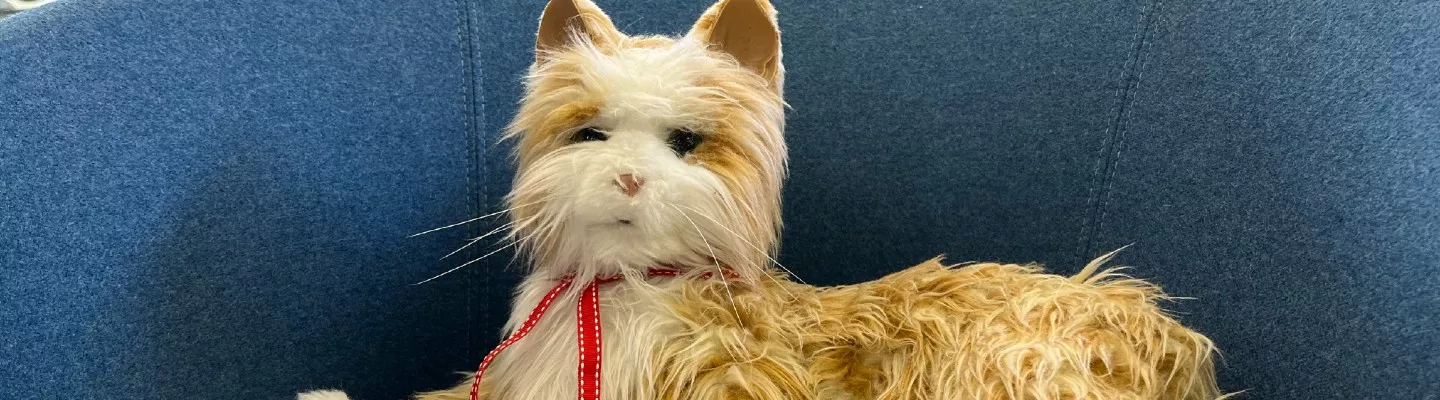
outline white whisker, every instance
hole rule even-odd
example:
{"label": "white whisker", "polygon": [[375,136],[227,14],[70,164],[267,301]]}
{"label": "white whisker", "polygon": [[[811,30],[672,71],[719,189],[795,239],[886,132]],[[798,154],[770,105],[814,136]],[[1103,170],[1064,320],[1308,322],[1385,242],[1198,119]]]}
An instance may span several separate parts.
{"label": "white whisker", "polygon": [[[527,255],[532,260],[544,258],[542,252],[552,248],[553,243],[559,239],[558,231],[561,227],[561,220],[554,217],[556,212],[537,214],[530,223],[522,227],[517,227],[506,236],[512,239],[519,235],[523,235],[529,231],[527,236],[521,240],[521,245],[517,249],[517,255]],[[538,236],[543,238],[537,240],[530,240]]]}
{"label": "white whisker", "polygon": [[711,256],[711,259],[715,262],[716,272],[720,277],[725,288],[738,323],[743,330],[745,326],[736,306],[732,291],[725,276],[725,272],[714,252],[713,247],[709,244],[702,231],[692,219],[675,205],[664,203],[675,209],[678,212],[694,227],[697,233],[705,244]]}
{"label": "white whisker", "polygon": [[[457,249],[439,258],[443,260],[453,255],[462,251],[487,237],[494,235],[508,228],[516,225],[518,221],[512,221],[476,238],[468,239],[468,243]],[[534,220],[534,216],[530,219],[525,220],[527,221]]]}
{"label": "white whisker", "polygon": [[[785,286],[785,284],[766,271],[761,271],[761,273],[768,278],[789,295],[792,300],[798,300],[797,296]],[[760,250],[755,246],[747,241],[737,233],[730,230],[722,225],[720,226],[727,231],[743,242],[745,242],[763,254],[764,252]],[[710,220],[718,225],[721,224],[713,218],[694,208],[686,206],[684,206],[697,214]],[[683,214],[685,214],[683,210],[676,210],[679,211]],[[765,258],[770,258],[767,254]],[[800,278],[796,277],[797,281]],[[772,258],[771,261],[775,261]]]}
{"label": "white whisker", "polygon": [[411,284],[411,286],[420,285],[434,280],[449,274],[474,263],[480,261],[508,248],[513,247],[525,240],[530,239],[528,237],[519,241],[513,241],[509,244],[505,245],[477,258],[434,276],[425,280]]}
{"label": "white whisker", "polygon": [[718,226],[730,233],[756,251],[761,253],[765,257],[792,277],[793,277],[802,284],[806,284],[806,282],[788,268],[769,255],[767,251],[760,248],[744,238],[743,236],[732,230],[719,221],[707,215],[701,211],[692,207],[680,205],[713,222]]}
{"label": "white whisker", "polygon": [[527,206],[551,200],[553,199],[544,199],[533,202],[519,205],[503,210],[484,215],[460,222],[432,229],[411,235],[407,237],[414,237],[466,224],[483,219],[495,216],[509,212],[521,207]]}

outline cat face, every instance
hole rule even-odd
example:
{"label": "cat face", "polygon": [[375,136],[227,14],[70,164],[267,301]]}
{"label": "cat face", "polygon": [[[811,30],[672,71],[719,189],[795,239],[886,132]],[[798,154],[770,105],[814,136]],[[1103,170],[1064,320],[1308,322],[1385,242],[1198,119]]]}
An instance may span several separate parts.
{"label": "cat face", "polygon": [[526,95],[507,135],[517,141],[518,170],[510,196],[514,235],[540,268],[557,268],[580,274],[621,272],[664,264],[698,266],[720,263],[739,270],[764,268],[767,253],[773,251],[779,227],[779,194],[786,167],[779,34],[770,5],[763,0],[724,0],[708,9],[688,34],[680,38],[628,36],[616,30],[606,15],[587,0],[554,0],[546,7],[537,39],[537,56],[526,82]]}

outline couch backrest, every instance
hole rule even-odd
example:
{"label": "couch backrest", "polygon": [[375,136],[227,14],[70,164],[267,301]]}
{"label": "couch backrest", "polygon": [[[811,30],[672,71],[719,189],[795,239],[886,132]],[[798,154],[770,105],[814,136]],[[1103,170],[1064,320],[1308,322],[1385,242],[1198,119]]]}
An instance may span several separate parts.
{"label": "couch backrest", "polygon": [[[792,167],[781,261],[813,284],[867,280],[945,252],[952,261],[993,260],[1046,263],[1056,273],[1071,273],[1097,254],[1135,243],[1118,261],[1177,295],[1198,298],[1167,305],[1225,350],[1221,386],[1265,399],[1359,398],[1418,399],[1440,391],[1440,126],[1440,5],[1436,2],[1312,1],[1245,2],[1144,0],[816,2],[776,0],[784,33]],[[0,398],[47,398],[62,393],[94,398],[277,398],[299,389],[340,386],[364,398],[389,398],[450,383],[496,342],[517,272],[502,256],[423,286],[406,286],[459,264],[435,259],[496,224],[481,223],[408,240],[406,235],[497,209],[508,182],[507,148],[490,145],[514,109],[542,1],[293,3],[95,1],[64,1],[0,21],[0,215]],[[626,32],[682,32],[708,4],[699,1],[599,1]]]}

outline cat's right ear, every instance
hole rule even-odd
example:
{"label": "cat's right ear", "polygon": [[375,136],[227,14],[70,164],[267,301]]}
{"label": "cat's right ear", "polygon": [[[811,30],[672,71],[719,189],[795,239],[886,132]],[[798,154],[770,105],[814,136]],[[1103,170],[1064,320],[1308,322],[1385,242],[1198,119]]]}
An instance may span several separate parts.
{"label": "cat's right ear", "polygon": [[588,40],[598,47],[606,47],[617,43],[623,35],[614,26],[610,19],[602,10],[589,0],[550,0],[543,12],[540,22],[536,42],[536,56],[538,61],[544,58],[545,54],[573,45],[578,40]]}

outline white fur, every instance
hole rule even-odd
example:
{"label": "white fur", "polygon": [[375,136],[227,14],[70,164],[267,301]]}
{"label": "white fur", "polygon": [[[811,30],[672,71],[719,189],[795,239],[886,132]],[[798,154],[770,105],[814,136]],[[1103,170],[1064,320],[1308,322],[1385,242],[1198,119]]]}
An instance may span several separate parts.
{"label": "white fur", "polygon": [[297,400],[350,400],[344,392],[335,390],[320,390],[305,393],[301,393],[297,396]]}
{"label": "white fur", "polygon": [[[602,324],[602,399],[642,399],[655,398],[653,378],[657,372],[649,369],[663,337],[680,330],[682,326],[655,297],[671,287],[676,278],[651,279],[652,285],[640,280],[627,280],[604,285],[600,293]],[[495,359],[486,374],[486,380],[494,384],[492,394],[498,399],[567,400],[577,398],[577,344],[575,299],[573,295],[557,300],[529,336],[511,346]],[[555,282],[532,277],[522,284],[509,326],[518,326]]]}
{"label": "white fur", "polygon": [[[697,216],[683,214],[681,209],[716,217],[722,216],[727,189],[714,173],[673,153],[666,141],[672,129],[691,129],[702,132],[709,122],[694,117],[707,105],[696,100],[711,90],[694,85],[693,71],[712,67],[715,61],[695,42],[684,39],[672,47],[627,49],[610,56],[592,48],[579,51],[588,58],[581,75],[586,92],[604,99],[599,113],[588,125],[609,134],[608,140],[570,144],[541,158],[521,172],[513,193],[541,193],[545,199],[538,219],[517,224],[515,236],[544,239],[525,241],[526,249],[536,253],[536,271],[549,278],[573,272],[582,277],[630,272],[664,263],[704,265],[711,255],[695,249],[706,249],[705,240],[734,240],[723,231],[707,231],[703,239],[690,220],[705,220]],[[632,174],[644,180],[643,186],[634,198],[623,195],[615,183],[620,174]],[[567,103],[580,94],[560,92],[541,100]]]}
{"label": "white fur", "polygon": [[[532,257],[532,272],[518,289],[505,333],[513,333],[560,277],[573,274],[578,278],[571,290],[557,299],[530,335],[511,346],[491,363],[485,377],[495,399],[566,400],[578,397],[575,306],[581,288],[596,276],[625,274],[625,280],[604,285],[601,290],[603,399],[655,399],[653,360],[662,340],[684,328],[660,298],[676,287],[677,278],[646,278],[645,269],[662,265],[681,265],[713,271],[721,266],[717,260],[739,260],[738,252],[764,252],[717,222],[736,220],[740,207],[720,177],[693,158],[677,156],[667,145],[668,134],[678,128],[702,133],[717,122],[705,118],[714,105],[703,98],[727,95],[714,88],[696,84],[700,71],[733,66],[734,61],[715,58],[694,38],[682,38],[672,45],[653,48],[625,48],[608,55],[582,41],[576,52],[586,58],[580,71],[551,71],[538,64],[532,75],[567,73],[583,84],[532,95],[526,102],[550,110],[590,95],[603,99],[597,116],[588,124],[608,134],[609,140],[568,144],[521,167],[512,191],[511,204],[522,206],[519,195],[527,195],[538,210],[531,219],[517,220],[509,238],[519,241],[521,252]],[[754,143],[744,143],[752,153],[780,152],[767,160],[769,170],[784,171],[783,144],[771,144],[769,151]],[[633,174],[645,181],[635,197],[625,196],[616,184],[620,174]],[[300,400],[345,399],[340,392],[314,392],[301,395]],[[777,109],[752,118],[778,121],[782,117]],[[778,132],[767,132],[755,141],[779,140]],[[770,129],[768,124],[755,124],[758,129]],[[760,215],[743,215],[747,218],[768,218]]]}
{"label": "white fur", "polygon": [[[602,357],[602,399],[654,399],[655,371],[649,370],[663,339],[684,328],[660,299],[678,278],[644,278],[646,269],[665,264],[708,266],[727,249],[747,249],[736,238],[696,212],[724,220],[724,203],[730,193],[714,172],[674,153],[666,142],[672,129],[692,129],[702,133],[710,122],[698,117],[707,105],[697,100],[714,90],[695,85],[696,73],[721,61],[710,57],[695,40],[684,39],[672,46],[655,49],[623,49],[611,56],[590,47],[578,50],[589,59],[581,73],[584,92],[556,92],[536,101],[570,102],[580,95],[599,95],[603,100],[598,116],[588,124],[610,135],[607,141],[576,142],[544,156],[521,172],[512,193],[543,193],[540,220],[521,223],[516,235],[545,236],[527,245],[536,259],[533,272],[521,285],[505,331],[514,333],[559,277],[573,272],[581,280],[556,302],[530,334],[497,357],[486,374],[496,399],[575,399],[577,392],[576,293],[592,276],[625,273],[625,281],[609,283],[600,289],[600,315],[603,332]],[[635,197],[625,197],[614,182],[622,174],[633,174],[646,182]]]}
{"label": "white fur", "polygon": [[[692,72],[716,63],[693,41],[683,41],[661,49],[626,49],[611,56],[594,49],[580,50],[589,57],[582,80],[588,92],[604,98],[599,115],[589,123],[609,135],[609,140],[571,144],[536,161],[516,182],[515,193],[545,193],[539,222],[523,224],[517,235],[533,232],[553,246],[536,244],[529,248],[537,251],[535,270],[520,286],[505,332],[514,332],[561,276],[573,273],[580,277],[573,289],[558,299],[531,334],[494,359],[485,379],[493,384],[495,399],[574,399],[577,395],[577,345],[575,311],[579,288],[593,276],[624,274],[628,279],[601,286],[603,399],[654,399],[652,360],[663,339],[683,328],[660,299],[677,278],[645,278],[645,269],[663,264],[706,265],[713,263],[710,249],[743,248],[732,245],[715,247],[711,244],[730,243],[735,238],[701,216],[683,214],[695,211],[719,217],[727,190],[714,173],[673,153],[666,141],[671,129],[703,129],[707,121],[699,120],[696,100],[703,89],[694,85]],[[620,174],[632,174],[646,181],[635,197],[624,196],[615,183]]]}

